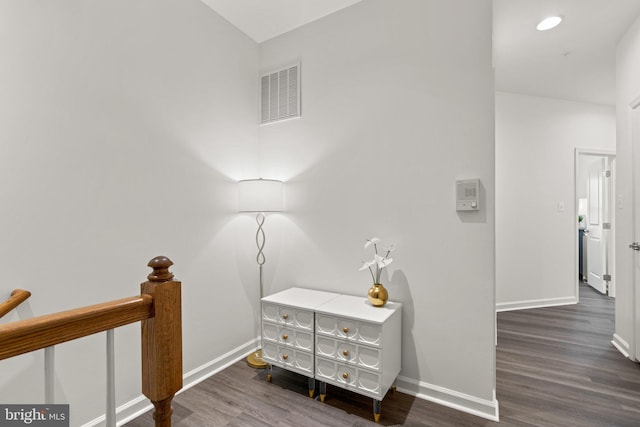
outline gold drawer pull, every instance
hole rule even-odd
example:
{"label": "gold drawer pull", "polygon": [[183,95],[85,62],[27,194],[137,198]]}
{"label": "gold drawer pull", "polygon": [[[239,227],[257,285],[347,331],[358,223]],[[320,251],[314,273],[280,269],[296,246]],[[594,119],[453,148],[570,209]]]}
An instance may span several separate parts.
{"label": "gold drawer pull", "polygon": [[288,320],[288,313],[287,315],[286,313],[282,315],[282,318],[286,320],[287,318]]}
{"label": "gold drawer pull", "polygon": [[348,379],[349,377],[349,373],[346,372],[345,371],[342,375],[344,379]]}
{"label": "gold drawer pull", "polygon": [[286,340],[288,339],[288,335],[287,334],[283,334],[282,337],[285,341]]}
{"label": "gold drawer pull", "polygon": [[288,355],[287,354],[283,354],[282,358],[285,360],[289,359],[288,358]]}
{"label": "gold drawer pull", "polygon": [[345,326],[344,328],[343,326],[343,331],[344,333],[348,333],[349,332],[349,328]]}
{"label": "gold drawer pull", "polygon": [[346,350],[342,350],[344,351],[342,352],[344,356],[348,356],[349,355],[349,351],[345,349]]}

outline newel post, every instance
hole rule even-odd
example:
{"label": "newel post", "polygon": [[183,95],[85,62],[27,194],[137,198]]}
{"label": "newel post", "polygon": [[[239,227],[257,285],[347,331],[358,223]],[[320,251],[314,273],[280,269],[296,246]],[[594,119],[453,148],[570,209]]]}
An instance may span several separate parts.
{"label": "newel post", "polygon": [[173,280],[173,274],[168,270],[173,263],[170,259],[161,256],[151,260],[148,264],[154,271],[148,275],[148,281],[141,284],[141,294],[147,294],[153,297],[154,316],[142,321],[142,392],[153,404],[155,408],[153,416],[156,427],[170,427],[172,411],[171,403],[175,393],[182,388],[182,336],[181,313],[181,282]]}

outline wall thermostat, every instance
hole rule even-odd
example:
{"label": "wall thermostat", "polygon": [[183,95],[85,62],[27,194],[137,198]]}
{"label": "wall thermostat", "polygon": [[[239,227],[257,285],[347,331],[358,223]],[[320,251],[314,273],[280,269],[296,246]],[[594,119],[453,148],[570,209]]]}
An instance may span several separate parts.
{"label": "wall thermostat", "polygon": [[456,211],[479,211],[480,179],[473,179],[471,180],[460,180],[456,181]]}

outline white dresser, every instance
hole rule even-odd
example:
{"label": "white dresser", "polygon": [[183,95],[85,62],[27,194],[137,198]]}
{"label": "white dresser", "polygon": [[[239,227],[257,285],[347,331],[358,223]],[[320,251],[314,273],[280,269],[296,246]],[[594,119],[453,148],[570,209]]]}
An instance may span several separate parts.
{"label": "white dresser", "polygon": [[[263,361],[309,377],[309,395],[313,398],[315,387],[315,358],[314,354],[315,348],[314,330],[315,326],[315,307],[337,297],[339,294],[299,288],[291,288],[262,299],[262,355]],[[271,370],[269,365],[268,381],[271,379]]]}
{"label": "white dresser", "polygon": [[373,307],[366,298],[297,288],[292,288],[262,299],[262,344],[264,361],[309,377],[309,395],[313,396],[315,385],[314,378],[320,381],[320,399],[324,402],[327,383],[370,397],[374,403],[374,419],[379,422],[382,400],[400,372],[401,362],[401,303],[389,302],[383,307]]}

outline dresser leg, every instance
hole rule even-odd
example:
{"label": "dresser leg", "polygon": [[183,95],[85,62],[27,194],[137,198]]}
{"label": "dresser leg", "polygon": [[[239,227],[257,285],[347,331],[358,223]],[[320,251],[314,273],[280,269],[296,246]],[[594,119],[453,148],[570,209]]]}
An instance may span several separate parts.
{"label": "dresser leg", "polygon": [[314,378],[310,378],[308,379],[309,397],[312,398],[313,398],[315,390],[315,380]]}
{"label": "dresser leg", "polygon": [[374,420],[376,423],[380,421],[381,411],[381,401],[376,399],[373,399],[373,410]]}
{"label": "dresser leg", "polygon": [[271,364],[267,364],[267,371],[266,380],[269,382],[271,382],[272,378],[272,366]]}
{"label": "dresser leg", "polygon": [[326,393],[326,383],[322,381],[319,382],[320,390],[320,401],[323,402],[325,401]]}

